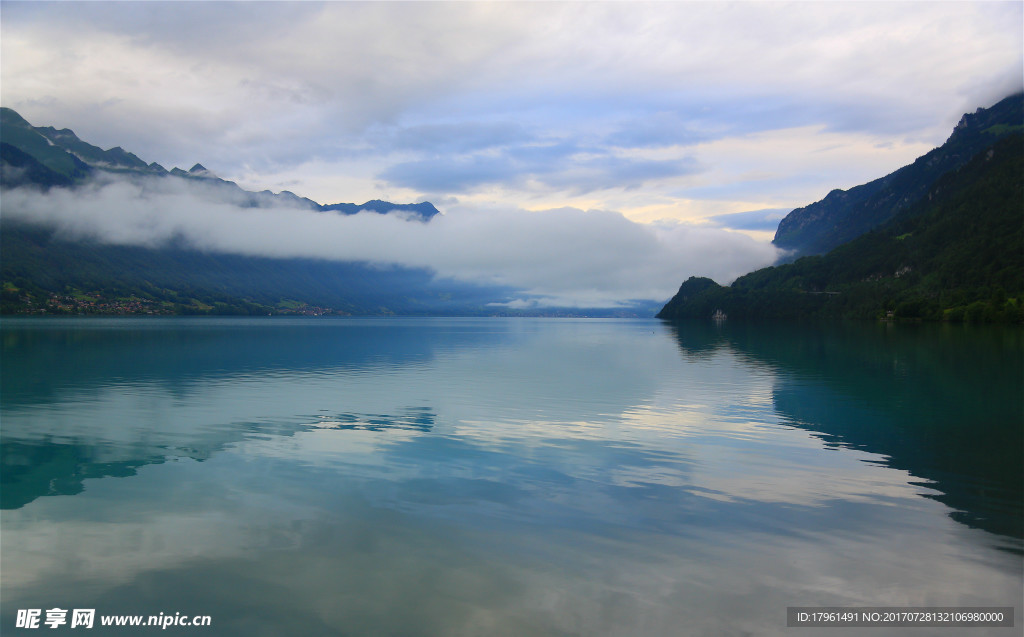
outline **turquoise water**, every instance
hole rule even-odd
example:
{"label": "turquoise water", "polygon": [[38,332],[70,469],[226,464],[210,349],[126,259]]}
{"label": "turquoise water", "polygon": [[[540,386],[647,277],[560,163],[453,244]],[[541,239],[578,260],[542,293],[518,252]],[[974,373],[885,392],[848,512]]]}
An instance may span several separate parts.
{"label": "turquoise water", "polygon": [[[18,609],[84,608],[108,615],[208,615],[211,627],[152,629],[170,635],[787,635],[809,630],[786,628],[786,606],[1015,606],[1017,628],[972,630],[969,635],[1017,635],[1022,622],[1022,454],[1024,450],[1024,334],[1018,329],[917,325],[766,326],[662,323],[654,320],[486,319],[273,319],[150,319],[4,320],[2,338],[2,602],[0,632],[14,634]],[[908,634],[906,629],[871,629],[871,635]],[[149,632],[121,627],[108,634]],[[829,628],[828,635],[864,634]]]}

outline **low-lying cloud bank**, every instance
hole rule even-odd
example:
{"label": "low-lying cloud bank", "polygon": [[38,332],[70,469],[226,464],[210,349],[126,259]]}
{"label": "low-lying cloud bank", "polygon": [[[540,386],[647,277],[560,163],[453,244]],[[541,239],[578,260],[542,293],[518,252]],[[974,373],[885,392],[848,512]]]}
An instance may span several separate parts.
{"label": "low-lying cloud bank", "polygon": [[430,269],[438,276],[479,283],[510,286],[521,290],[524,296],[512,303],[516,306],[612,307],[638,300],[666,301],[689,275],[709,276],[722,283],[776,260],[776,248],[739,233],[672,222],[653,224],[634,223],[618,212],[565,208],[535,212],[518,209],[449,212],[424,223],[395,214],[362,213],[350,216],[279,205],[272,207],[245,207],[201,183],[169,178],[102,178],[75,189],[53,189],[45,193],[24,187],[4,192],[2,216],[56,226],[61,238],[97,240],[104,243],[155,247],[174,241],[205,251],[283,258],[295,257],[388,264]]}

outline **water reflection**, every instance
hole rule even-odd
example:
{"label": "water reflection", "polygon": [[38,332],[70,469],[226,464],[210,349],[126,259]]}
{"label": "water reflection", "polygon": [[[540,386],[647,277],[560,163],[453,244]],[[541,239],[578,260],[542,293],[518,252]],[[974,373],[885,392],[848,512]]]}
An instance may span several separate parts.
{"label": "water reflection", "polygon": [[[899,427],[908,390],[874,399],[846,374],[870,344],[843,334],[849,348],[792,336],[720,328],[671,328],[654,321],[416,321],[391,321],[125,323],[101,322],[3,325],[3,591],[0,627],[12,627],[17,608],[93,608],[106,613],[184,612],[212,615],[217,635],[337,634],[382,635],[677,635],[682,625],[695,634],[783,634],[786,605],[1012,605],[1021,597],[1019,561],[992,549],[991,536],[949,519],[950,478],[923,477],[919,467],[852,425],[869,416],[888,431]],[[842,404],[849,414],[834,417],[820,405]],[[40,359],[68,366],[49,375]],[[871,392],[888,383],[871,378]]]}
{"label": "water reflection", "polygon": [[[759,365],[767,365],[779,372],[773,392],[773,405],[787,423],[813,432],[827,443],[874,453],[884,465],[909,472],[913,480],[937,491],[926,494],[950,506],[950,515],[959,522],[1019,540],[1024,536],[1024,360],[1024,334],[1018,329],[942,325],[842,324],[793,325],[732,323],[722,325],[694,322],[669,325],[685,357],[700,357],[724,347]],[[1010,545],[1020,552],[1019,541]]]}
{"label": "water reflection", "polygon": [[483,322],[420,319],[416,322],[398,319],[381,321],[277,319],[82,319],[24,320],[5,318],[3,324],[2,356],[5,407],[59,400],[62,392],[75,390],[85,392],[122,383],[159,382],[161,386],[183,395],[198,384],[222,378],[329,370],[364,371],[427,362],[440,351],[460,348],[501,346],[522,337],[516,330],[497,330]]}
{"label": "water reflection", "polygon": [[[544,417],[547,422],[567,420],[598,422],[612,419],[620,406],[641,403],[656,372],[635,355],[632,345],[616,336],[612,323],[596,322],[581,333],[568,321],[543,329],[529,321],[444,320],[155,320],[5,320],[3,335],[3,508],[18,508],[43,495],[65,495],[81,492],[84,479],[133,475],[139,467],[181,457],[202,460],[253,437],[291,436],[310,427],[379,430],[402,428],[426,432],[435,426],[439,405],[448,413],[447,427],[473,421],[482,410],[490,421]],[[537,351],[559,352],[538,367]],[[581,365],[593,370],[584,377],[577,372]]]}

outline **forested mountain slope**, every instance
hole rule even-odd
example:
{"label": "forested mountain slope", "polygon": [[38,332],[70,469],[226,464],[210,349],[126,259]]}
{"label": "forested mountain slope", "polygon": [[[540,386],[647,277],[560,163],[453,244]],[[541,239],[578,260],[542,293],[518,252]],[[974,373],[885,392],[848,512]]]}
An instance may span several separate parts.
{"label": "forested mountain slope", "polygon": [[980,151],[990,146],[1003,136],[1024,131],[1024,93],[1005,98],[990,108],[980,108],[974,113],[965,114],[944,144],[919,158],[915,162],[879,179],[847,190],[833,190],[822,200],[792,211],[780,222],[773,242],[776,246],[793,252],[793,257],[822,254],[882,224],[919,201],[943,175],[964,165]]}
{"label": "forested mountain slope", "polygon": [[1016,131],[980,151],[965,166],[948,172],[934,182],[918,202],[903,209],[885,224],[821,256],[803,257],[792,263],[758,270],[737,279],[726,288],[708,279],[690,278],[657,316],[667,319],[709,317],[718,309],[732,318],[885,317],[915,319],[1024,322],[1024,135]]}

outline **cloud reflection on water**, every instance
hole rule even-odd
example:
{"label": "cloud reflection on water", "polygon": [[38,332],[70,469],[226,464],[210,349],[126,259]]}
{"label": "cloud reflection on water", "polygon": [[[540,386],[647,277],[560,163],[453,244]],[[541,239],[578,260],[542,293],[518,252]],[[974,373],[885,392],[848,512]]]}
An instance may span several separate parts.
{"label": "cloud reflection on water", "polygon": [[[286,366],[211,376],[177,367],[172,381],[110,382],[93,394],[89,368],[68,371],[59,386],[42,389],[39,401],[4,402],[4,444],[74,445],[134,464],[131,473],[98,475],[86,454],[73,463],[84,489],[75,495],[39,497],[3,514],[4,623],[15,608],[59,604],[116,613],[180,610],[213,616],[218,634],[521,634],[670,635],[684,626],[699,634],[782,634],[786,605],[990,605],[1020,598],[1019,563],[994,550],[989,535],[954,522],[909,470],[889,468],[883,455],[827,443],[777,410],[775,398],[787,382],[787,369],[741,347],[702,347],[700,356],[680,360],[676,333],[655,322],[500,322],[492,335],[463,341],[426,334],[427,345],[412,363],[315,366],[284,373]],[[142,416],[148,411],[168,415],[157,427]],[[301,336],[317,342],[339,330]]]}

